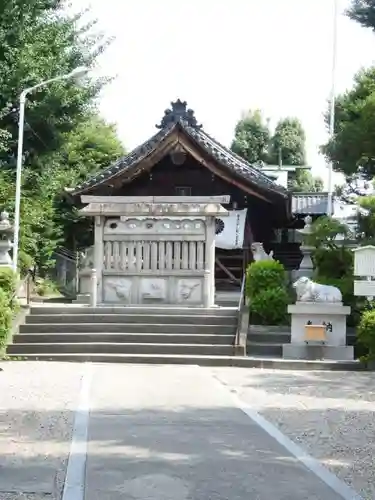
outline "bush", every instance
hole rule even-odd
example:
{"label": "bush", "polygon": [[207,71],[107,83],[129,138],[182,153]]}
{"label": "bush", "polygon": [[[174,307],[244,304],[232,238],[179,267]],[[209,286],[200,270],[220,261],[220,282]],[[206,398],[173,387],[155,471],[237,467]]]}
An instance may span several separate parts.
{"label": "bush", "polygon": [[344,247],[339,247],[337,248],[320,248],[314,251],[313,256],[314,266],[318,275],[333,278],[340,278],[343,276],[353,276],[353,252]]}
{"label": "bush", "polygon": [[18,264],[21,276],[25,276],[28,274],[29,270],[34,268],[35,264],[35,263],[32,257],[28,254],[22,250],[19,251],[18,260]]}
{"label": "bush", "polygon": [[5,268],[0,268],[0,289],[4,291],[9,297],[9,298],[13,297],[16,292],[17,282],[17,277],[13,270],[7,267],[3,267]]}
{"label": "bush", "polygon": [[268,325],[283,325],[288,323],[287,305],[289,301],[289,295],[284,287],[278,287],[274,288],[270,288],[262,290],[253,297],[250,304],[251,322],[255,324]]}
{"label": "bush", "polygon": [[251,299],[258,294],[258,293],[270,288],[284,288],[286,281],[286,275],[284,267],[280,262],[272,260],[267,261],[262,261],[254,262],[248,267],[246,279],[246,294]]}
{"label": "bush", "polygon": [[289,296],[286,285],[286,275],[284,267],[280,262],[270,260],[268,261],[260,261],[252,263],[247,270],[246,283],[246,293],[250,303],[250,314],[251,322],[256,324],[275,325],[287,323],[287,307],[289,300]]}
{"label": "bush", "polygon": [[0,351],[2,351],[7,342],[11,332],[13,313],[16,307],[15,297],[17,282],[16,275],[12,269],[8,268],[0,268]]}
{"label": "bush", "polygon": [[43,297],[51,295],[55,295],[59,293],[58,290],[57,286],[51,280],[47,279],[43,279],[39,278],[36,283],[35,290],[39,296],[43,296]]}
{"label": "bush", "polygon": [[367,360],[375,360],[375,310],[373,309],[368,311],[364,311],[361,317],[357,330],[357,334],[359,342],[366,349],[368,353],[364,358]]}
{"label": "bush", "polygon": [[2,349],[6,345],[11,328],[12,324],[12,316],[13,316],[8,295],[4,291],[0,289],[0,354]]}

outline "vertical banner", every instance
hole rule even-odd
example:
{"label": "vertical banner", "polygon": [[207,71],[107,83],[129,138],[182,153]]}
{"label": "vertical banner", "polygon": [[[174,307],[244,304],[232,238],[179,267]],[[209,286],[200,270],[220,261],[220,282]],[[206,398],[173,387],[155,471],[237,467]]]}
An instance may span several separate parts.
{"label": "vertical banner", "polygon": [[246,221],[247,209],[242,210],[236,210],[230,211],[228,216],[216,219],[216,224],[215,247],[229,250],[234,249],[242,249],[244,242],[244,234]]}

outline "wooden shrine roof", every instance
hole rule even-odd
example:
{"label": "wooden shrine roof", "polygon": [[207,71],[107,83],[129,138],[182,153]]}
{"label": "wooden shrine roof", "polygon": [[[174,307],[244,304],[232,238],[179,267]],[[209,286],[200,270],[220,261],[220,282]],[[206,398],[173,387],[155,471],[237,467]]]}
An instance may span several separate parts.
{"label": "wooden shrine roof", "polygon": [[221,167],[230,175],[236,177],[249,184],[277,198],[287,200],[289,196],[287,190],[273,181],[257,167],[250,164],[229,149],[218,142],[205,132],[197,122],[193,111],[187,108],[186,102],[178,101],[171,103],[171,109],[166,110],[161,122],[157,127],[159,131],[154,136],[107,168],[76,187],[70,194],[74,196],[86,193],[96,187],[107,183],[111,179],[116,178],[135,170],[140,163],[155,152],[168,138],[177,129],[186,135],[192,143],[205,152],[215,163]]}

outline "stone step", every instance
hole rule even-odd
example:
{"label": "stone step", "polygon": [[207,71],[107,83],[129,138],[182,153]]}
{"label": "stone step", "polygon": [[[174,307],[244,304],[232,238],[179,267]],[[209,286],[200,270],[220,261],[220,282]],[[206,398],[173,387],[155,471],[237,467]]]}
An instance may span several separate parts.
{"label": "stone step", "polygon": [[156,364],[164,365],[169,364],[178,364],[206,366],[233,366],[247,368],[255,368],[289,370],[312,370],[355,371],[364,370],[366,367],[357,361],[333,361],[287,360],[263,357],[222,356],[186,355],[158,355],[151,354],[147,355],[129,354],[95,354],[81,353],[77,354],[65,353],[48,354],[42,353],[36,353],[26,356],[27,360],[73,362],[119,363]]}
{"label": "stone step", "polygon": [[154,355],[158,354],[189,355],[224,355],[228,356],[233,355],[233,345],[227,345],[186,344],[155,344],[147,343],[143,344],[139,343],[110,343],[106,342],[102,343],[97,342],[93,343],[82,342],[84,343],[20,343],[8,345],[7,353],[20,356],[26,356],[30,354],[42,353],[48,355],[60,354],[64,353],[71,354],[98,354],[102,355],[113,354],[150,354]]}
{"label": "stone step", "polygon": [[234,304],[238,304],[238,301],[226,300],[218,300],[217,303],[220,307],[230,307],[236,305]]}
{"label": "stone step", "polygon": [[216,307],[212,308],[186,307],[185,308],[179,307],[140,307],[108,306],[99,306],[94,308],[86,305],[72,304],[51,306],[47,304],[43,306],[37,306],[31,307],[30,315],[61,314],[70,315],[83,314],[96,315],[111,314],[148,315],[183,316],[216,316],[221,317],[226,316],[233,317],[237,317],[237,311],[236,307]]}
{"label": "stone step", "polygon": [[16,334],[13,339],[13,344],[24,343],[28,344],[35,343],[91,343],[116,343],[165,344],[196,344],[219,345],[232,345],[234,340],[234,335],[202,334],[197,333],[193,334],[160,334],[150,333],[146,334],[134,333],[125,334],[121,333],[85,333],[81,334],[73,333],[53,333],[45,334],[23,333],[21,334]]}
{"label": "stone step", "polygon": [[19,325],[19,333],[147,333],[206,334],[236,335],[236,326],[232,324],[210,325],[212,324],[170,324],[130,323],[71,323],[40,323]]}
{"label": "stone step", "polygon": [[[94,315],[87,313],[85,314],[74,314],[74,323],[85,323],[87,324],[92,322],[99,323],[148,324],[175,324],[216,325],[221,325],[224,321],[226,325],[233,325],[237,324],[237,317],[231,316],[224,317],[213,315],[178,315],[148,314],[96,314]],[[42,324],[46,323],[53,324],[59,324],[68,322],[71,315],[64,313],[58,314],[34,314],[26,316],[26,324]]]}
{"label": "stone step", "polygon": [[290,327],[286,326],[276,326],[270,325],[272,326],[264,325],[256,325],[250,324],[248,330],[250,335],[251,334],[277,334],[290,335]]}
{"label": "stone step", "polygon": [[247,343],[247,354],[251,356],[263,356],[278,357],[282,357],[282,344],[276,343],[267,343],[255,342],[251,341]]}
{"label": "stone step", "polygon": [[284,331],[276,332],[260,332],[252,330],[249,330],[247,339],[249,343],[250,342],[269,344],[280,344],[289,343],[291,339],[291,335],[290,332],[282,332]]}

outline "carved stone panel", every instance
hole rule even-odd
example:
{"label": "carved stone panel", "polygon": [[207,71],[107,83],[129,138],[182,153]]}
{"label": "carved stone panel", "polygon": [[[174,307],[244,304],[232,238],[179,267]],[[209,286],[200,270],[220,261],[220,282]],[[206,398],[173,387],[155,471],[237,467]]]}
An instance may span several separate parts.
{"label": "carved stone panel", "polygon": [[143,234],[149,236],[156,234],[197,234],[202,235],[202,239],[205,234],[205,223],[203,219],[196,218],[158,217],[151,218],[145,217],[137,217],[132,218],[122,217],[120,219],[108,218],[104,227],[104,235],[120,235],[127,234],[132,235]]}
{"label": "carved stone panel", "polygon": [[113,276],[109,277],[109,276],[104,279],[103,286],[104,302],[109,303],[129,304],[132,302],[132,298],[131,294],[132,290],[132,280],[126,278]]}
{"label": "carved stone panel", "polygon": [[191,303],[198,304],[202,303],[202,280],[196,279],[179,279],[177,287],[177,299],[178,303],[185,303],[187,304]]}
{"label": "carved stone panel", "polygon": [[140,281],[140,303],[151,302],[163,302],[167,300],[167,282],[165,279],[153,278],[145,278]]}

